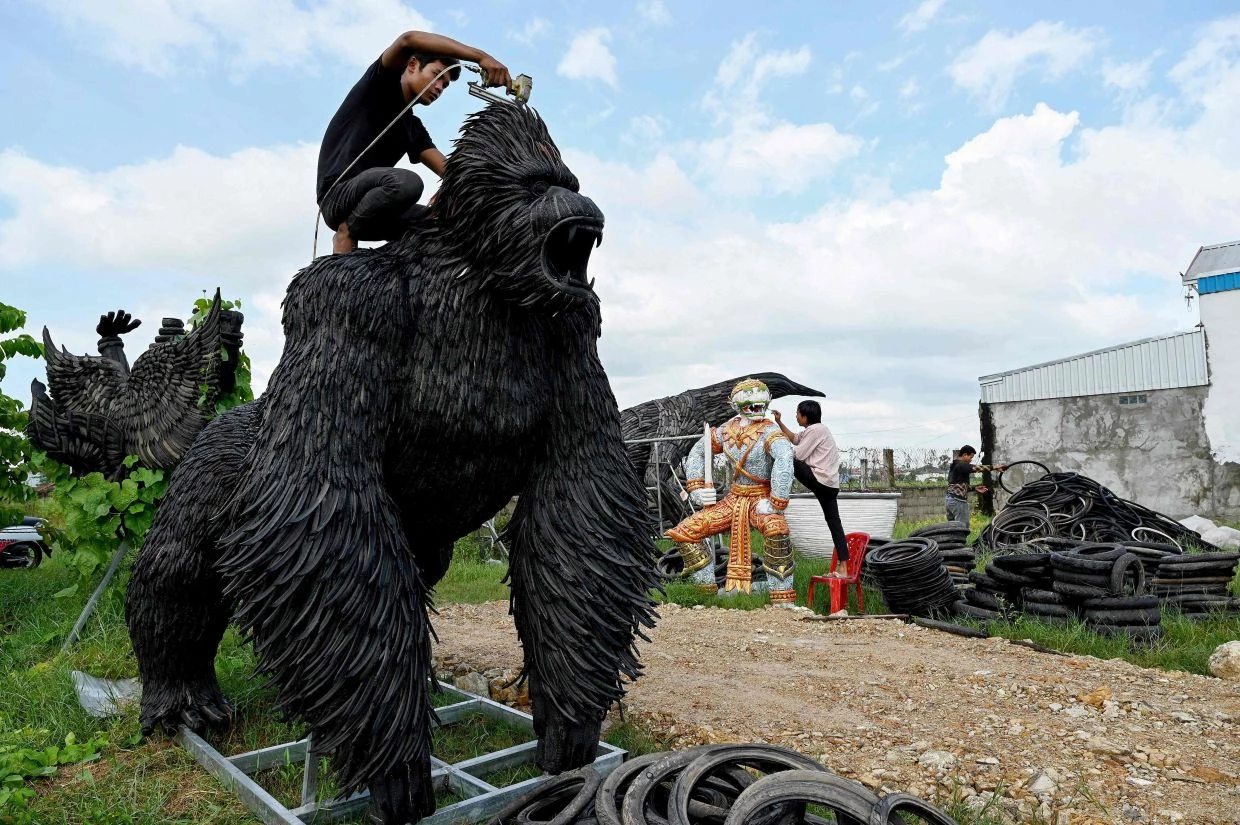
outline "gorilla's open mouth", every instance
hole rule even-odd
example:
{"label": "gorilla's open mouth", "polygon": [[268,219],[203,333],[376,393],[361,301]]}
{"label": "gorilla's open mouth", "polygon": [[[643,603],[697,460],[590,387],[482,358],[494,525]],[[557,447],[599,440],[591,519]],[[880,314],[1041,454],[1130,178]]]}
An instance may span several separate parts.
{"label": "gorilla's open mouth", "polygon": [[586,278],[591,251],[601,243],[603,223],[595,218],[573,217],[559,221],[548,233],[542,245],[542,261],[544,273],[560,288],[592,290],[594,280]]}

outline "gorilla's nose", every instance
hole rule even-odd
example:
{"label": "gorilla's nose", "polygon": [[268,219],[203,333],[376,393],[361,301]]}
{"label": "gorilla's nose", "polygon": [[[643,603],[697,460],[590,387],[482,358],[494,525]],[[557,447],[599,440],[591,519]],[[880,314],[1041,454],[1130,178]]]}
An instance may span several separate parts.
{"label": "gorilla's nose", "polygon": [[539,232],[546,232],[563,220],[569,218],[583,218],[597,223],[600,230],[604,220],[604,214],[591,199],[581,194],[560,186],[550,186],[533,206],[533,218],[535,230]]}

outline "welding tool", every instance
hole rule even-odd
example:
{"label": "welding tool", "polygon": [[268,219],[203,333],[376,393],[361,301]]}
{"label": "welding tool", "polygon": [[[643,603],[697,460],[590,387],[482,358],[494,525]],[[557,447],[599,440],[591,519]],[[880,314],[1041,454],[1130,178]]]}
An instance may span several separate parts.
{"label": "welding tool", "polygon": [[522,74],[513,78],[512,85],[506,87],[506,93],[515,99],[511,100],[485,89],[486,73],[481,67],[464,62],[463,67],[480,75],[482,79],[481,83],[473,81],[467,82],[469,94],[490,102],[500,102],[512,105],[527,105],[532,89],[532,78],[528,75]]}

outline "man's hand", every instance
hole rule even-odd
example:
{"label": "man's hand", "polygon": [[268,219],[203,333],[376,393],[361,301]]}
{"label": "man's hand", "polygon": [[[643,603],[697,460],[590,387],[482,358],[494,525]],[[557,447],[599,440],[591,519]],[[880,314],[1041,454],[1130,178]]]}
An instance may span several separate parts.
{"label": "man's hand", "polygon": [[489,87],[500,87],[509,88],[512,84],[512,78],[507,67],[489,55],[485,55],[478,63],[479,67],[483,70],[483,85]]}
{"label": "man's hand", "polygon": [[714,505],[717,500],[716,491],[712,485],[694,490],[690,493],[690,497],[693,502],[699,506],[707,506]]}
{"label": "man's hand", "polygon": [[96,331],[101,337],[118,336],[125,334],[136,328],[141,324],[140,320],[132,318],[131,314],[123,310],[119,309],[101,316]]}
{"label": "man's hand", "polygon": [[984,494],[988,492],[989,488],[983,485],[980,485],[975,488],[975,491],[979,494]]}
{"label": "man's hand", "polygon": [[771,413],[777,424],[782,423],[782,417],[780,411],[772,408]]}

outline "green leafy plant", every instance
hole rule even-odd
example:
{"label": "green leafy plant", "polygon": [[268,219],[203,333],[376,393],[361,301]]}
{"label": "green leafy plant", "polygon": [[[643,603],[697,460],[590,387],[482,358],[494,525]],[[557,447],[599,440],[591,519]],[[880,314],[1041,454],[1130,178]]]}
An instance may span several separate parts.
{"label": "green leafy plant", "polygon": [[[254,399],[251,384],[251,360],[242,350],[238,357],[235,387],[231,393],[217,397],[215,408],[215,415]],[[197,299],[194,303],[194,309],[189,320],[190,329],[195,329],[201,325],[209,313],[213,303],[204,290],[204,297]],[[241,300],[222,300],[220,306],[221,310],[240,310]],[[229,354],[221,349],[221,358],[227,359]],[[205,402],[206,397],[205,390],[200,401]]]}
{"label": "green leafy plant", "polygon": [[[72,476],[64,465],[42,457],[35,462],[55,484],[55,496],[65,517],[65,528],[54,541],[55,550],[73,554],[70,563],[83,579],[90,577],[106,564],[116,548],[118,540],[140,547],[153,520],[156,506],[166,489],[165,472],[136,466],[137,456],[128,456],[124,463],[130,470],[128,476],[116,482],[110,481],[98,472],[79,477]],[[57,595],[69,595],[77,590],[75,585]]]}
{"label": "green leafy plant", "polygon": [[[0,392],[0,527],[16,523],[24,513],[24,504],[35,495],[26,482],[30,474],[31,445],[24,433],[27,415],[21,402]],[[0,303],[0,337],[0,350],[0,380],[7,372],[5,361],[19,355],[38,358],[43,356],[42,345],[28,334],[9,335],[25,327],[27,315],[22,310]]]}
{"label": "green leafy plant", "polygon": [[[63,745],[54,745],[38,750],[10,744],[0,744],[0,816],[5,816],[12,811],[20,811],[35,794],[28,780],[50,777],[56,774],[61,766],[98,760],[101,748],[107,745],[107,740],[100,735],[79,744],[71,731],[65,738]],[[26,736],[37,732],[21,730],[13,732],[15,736]]]}
{"label": "green leafy plant", "polygon": [[[123,462],[130,471],[126,477],[117,481],[110,481],[99,472],[76,478],[66,467],[39,453],[33,465],[55,483],[55,503],[64,514],[65,526],[63,533],[54,540],[54,548],[72,553],[72,563],[82,580],[95,575],[110,559],[120,540],[136,548],[141,546],[153,520],[157,504],[164,494],[168,481],[163,471],[138,466],[139,458],[131,455]],[[241,351],[236,372],[236,386],[232,392],[217,399],[213,416],[240,404],[253,400],[249,357]],[[205,297],[196,300],[188,326],[195,328],[204,321],[212,306],[212,301]],[[240,301],[221,301],[221,309],[240,308]],[[67,596],[77,592],[77,583],[56,595]],[[222,349],[219,357],[226,358],[228,354]]]}

